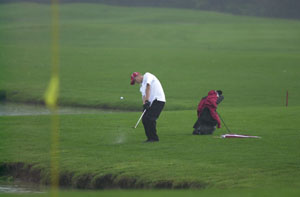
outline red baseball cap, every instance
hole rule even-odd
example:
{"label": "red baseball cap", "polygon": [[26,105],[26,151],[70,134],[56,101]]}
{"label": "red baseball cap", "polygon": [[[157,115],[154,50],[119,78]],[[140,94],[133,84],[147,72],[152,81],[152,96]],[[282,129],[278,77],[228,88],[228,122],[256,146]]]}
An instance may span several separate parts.
{"label": "red baseball cap", "polygon": [[135,83],[135,77],[141,74],[138,72],[133,72],[131,75],[131,83],[129,84],[134,85]]}

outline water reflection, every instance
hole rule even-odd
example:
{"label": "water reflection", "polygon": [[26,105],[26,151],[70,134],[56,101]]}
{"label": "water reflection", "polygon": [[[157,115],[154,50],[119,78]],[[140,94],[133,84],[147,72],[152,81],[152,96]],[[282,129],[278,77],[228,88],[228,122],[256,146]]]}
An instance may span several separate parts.
{"label": "water reflection", "polygon": [[36,186],[35,187],[33,186],[28,186],[15,184],[13,185],[0,185],[0,194],[3,193],[44,193],[41,188],[40,188]]}

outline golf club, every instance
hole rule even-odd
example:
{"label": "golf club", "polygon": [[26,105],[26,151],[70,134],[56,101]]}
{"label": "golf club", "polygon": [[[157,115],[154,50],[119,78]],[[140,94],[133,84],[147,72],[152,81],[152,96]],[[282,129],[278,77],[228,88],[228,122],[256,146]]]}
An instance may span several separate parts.
{"label": "golf club", "polygon": [[227,127],[224,121],[219,113],[217,111],[217,113],[219,116],[225,127],[229,133],[231,133],[230,129]]}
{"label": "golf club", "polygon": [[137,128],[138,125],[143,116],[146,111],[146,109],[145,109],[138,120],[134,128]]}

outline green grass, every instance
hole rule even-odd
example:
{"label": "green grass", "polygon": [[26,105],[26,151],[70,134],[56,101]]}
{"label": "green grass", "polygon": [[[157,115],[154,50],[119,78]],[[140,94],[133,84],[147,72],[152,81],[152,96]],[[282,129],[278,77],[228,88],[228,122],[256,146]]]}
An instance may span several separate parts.
{"label": "green grass", "polygon": [[[91,174],[96,178],[105,174],[112,174],[117,176],[117,180],[126,177],[133,177],[140,181],[151,184],[163,180],[173,181],[174,186],[182,182],[195,182],[202,183],[209,188],[267,188],[276,186],[298,188],[300,185],[298,140],[300,136],[296,126],[298,119],[299,107],[287,108],[281,108],[271,107],[267,109],[258,108],[228,108],[220,111],[231,130],[236,133],[262,136],[262,139],[221,139],[210,136],[191,136],[192,127],[195,119],[195,111],[183,111],[163,112],[159,122],[159,134],[161,142],[157,143],[144,144],[145,135],[141,125],[137,130],[131,129],[140,113],[120,113],[76,115],[60,115],[60,168],[62,172],[75,172],[74,181],[83,174]],[[14,162],[21,161],[27,163],[37,163],[37,167],[43,168],[46,176],[49,167],[50,127],[50,116],[26,116],[21,117],[1,117],[1,123],[2,131],[1,136],[2,162]],[[227,133],[226,128],[222,128],[213,135],[218,136],[223,133]]]}
{"label": "green grass", "polygon": [[[111,7],[98,4],[61,4],[60,9],[60,72],[61,80],[60,103],[72,105],[97,106],[127,109],[137,109],[140,103],[140,97],[138,88],[129,86],[129,77],[132,72],[137,71],[144,72],[148,71],[154,73],[161,81],[165,90],[168,102],[165,109],[193,109],[200,98],[212,89],[222,89],[226,95],[225,106],[284,106],[285,92],[290,90],[290,105],[297,105],[300,95],[297,89],[299,83],[300,41],[299,37],[300,29],[300,22],[291,20],[267,19],[251,17],[239,17],[227,14],[186,10],[150,8],[129,8]],[[50,77],[51,51],[51,14],[49,5],[29,4],[5,4],[0,6],[0,17],[4,19],[0,23],[1,63],[2,72],[0,87],[8,92],[8,99],[14,101],[41,101]],[[119,100],[120,96],[126,97],[126,104],[121,104]]]}
{"label": "green grass", "polygon": [[[229,196],[258,196],[280,196],[284,195],[295,196],[299,193],[300,180],[299,167],[300,163],[298,121],[299,123],[300,45],[300,21],[236,16],[211,12],[173,9],[112,7],[99,4],[61,4],[60,9],[60,104],[140,110],[141,106],[141,97],[137,87],[128,85],[131,72],[136,71],[153,73],[160,79],[166,94],[166,108],[158,122],[160,143],[144,144],[145,135],[141,124],[136,130],[132,129],[141,112],[126,112],[68,115],[60,115],[60,134],[59,151],[61,172],[73,172],[72,182],[76,184],[83,174],[92,174],[92,184],[100,177],[106,174],[113,174],[117,181],[123,178],[135,178],[138,182],[153,185],[160,181],[172,181],[174,187],[185,182],[201,184],[207,189],[200,191],[196,191],[196,195],[216,196],[222,194]],[[26,3],[0,4],[0,91],[6,92],[8,101],[29,102],[41,102],[50,77],[51,47],[51,15],[49,5]],[[43,179],[49,179],[51,116],[28,116],[0,117],[0,162],[24,162],[42,170]],[[192,126],[196,118],[196,107],[200,99],[211,89],[223,89],[225,99],[218,110],[233,133],[262,136],[262,139],[220,139],[215,137],[227,132],[224,126],[212,136],[191,136]],[[285,93],[289,89],[289,107],[285,108]],[[105,191],[102,195],[118,195],[118,191]],[[127,192],[122,195],[140,195],[139,191]],[[81,195],[81,193],[65,193],[65,195]],[[168,195],[163,192],[159,192],[154,195]],[[151,190],[143,195],[153,195]],[[126,99],[120,101],[120,95]]]}

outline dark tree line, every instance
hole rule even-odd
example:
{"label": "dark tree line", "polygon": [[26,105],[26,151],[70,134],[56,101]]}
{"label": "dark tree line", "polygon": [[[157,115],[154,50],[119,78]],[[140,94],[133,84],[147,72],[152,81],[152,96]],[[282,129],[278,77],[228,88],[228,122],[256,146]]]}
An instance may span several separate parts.
{"label": "dark tree line", "polygon": [[[164,7],[185,8],[192,9],[209,10],[223,12],[227,12],[235,14],[244,15],[249,15],[271,17],[298,18],[300,18],[300,0],[58,0],[62,3],[77,2],[84,2],[103,3],[111,5],[128,6],[141,6]],[[0,3],[27,1],[43,3],[50,3],[50,0],[0,0]]]}

